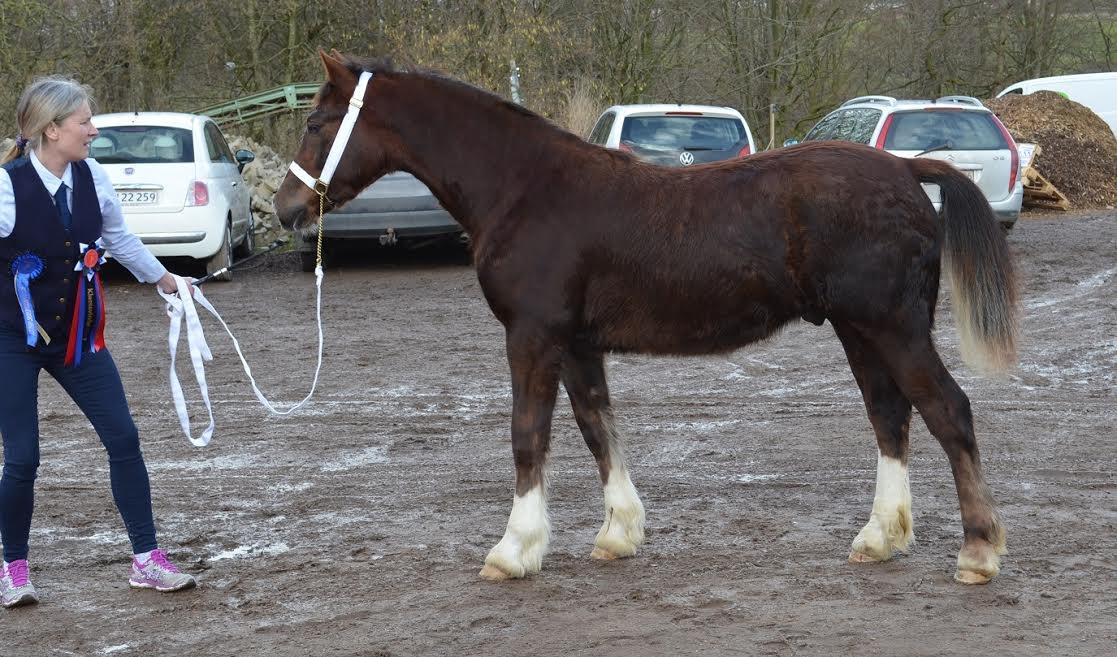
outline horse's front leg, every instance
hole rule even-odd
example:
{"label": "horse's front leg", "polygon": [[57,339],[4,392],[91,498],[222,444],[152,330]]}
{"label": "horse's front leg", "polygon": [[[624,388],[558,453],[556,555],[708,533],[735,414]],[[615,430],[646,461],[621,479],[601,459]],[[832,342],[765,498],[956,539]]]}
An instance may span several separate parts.
{"label": "horse's front leg", "polygon": [[568,352],[563,360],[562,380],[569,396],[576,420],[586,443],[596,459],[604,493],[605,519],[597,535],[591,557],[599,559],[611,559],[632,556],[644,539],[645,511],[637,492],[630,479],[625,462],[620,438],[616,431],[612,413],[602,354],[575,348]]}
{"label": "horse's front leg", "polygon": [[549,540],[550,528],[546,505],[545,465],[549,447],[552,417],[557,391],[560,357],[558,347],[535,332],[509,330],[507,347],[512,379],[513,410],[512,419],[512,446],[516,471],[515,496],[504,536],[488,554],[479,576],[492,580],[521,577],[539,571]]}

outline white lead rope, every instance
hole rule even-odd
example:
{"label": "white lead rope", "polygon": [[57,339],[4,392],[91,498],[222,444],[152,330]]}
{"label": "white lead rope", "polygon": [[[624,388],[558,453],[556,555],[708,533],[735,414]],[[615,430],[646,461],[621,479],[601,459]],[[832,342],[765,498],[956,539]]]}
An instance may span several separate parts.
{"label": "white lead rope", "polygon": [[[202,306],[220,322],[230,337],[257,398],[271,413],[278,415],[286,415],[292,413],[310,400],[316,388],[322,363],[323,349],[323,332],[321,314],[321,286],[323,278],[323,271],[320,264],[315,271],[317,294],[316,310],[318,334],[318,358],[312,385],[306,397],[286,410],[277,410],[259,388],[237,340],[224,320],[198,287],[194,287],[180,276],[175,276],[178,289],[177,294],[168,294],[156,289],[166,302],[166,311],[170,321],[168,341],[171,360],[170,383],[174,404],[182,428],[190,442],[196,446],[206,446],[212,438],[215,425],[204,369],[204,361],[212,361],[213,357],[205,338],[195,303]],[[195,375],[209,418],[209,424],[196,439],[192,434],[186,403],[176,369],[176,357],[181,328],[185,320],[188,347]],[[189,291],[193,287],[193,296]]]}
{"label": "white lead rope", "polygon": [[[214,429],[214,420],[204,370],[204,361],[212,360],[212,355],[205,340],[195,305],[195,301],[217,318],[229,335],[259,401],[273,414],[286,415],[298,409],[310,399],[316,387],[322,362],[323,346],[323,332],[321,316],[321,288],[323,273],[321,261],[322,239],[322,208],[326,192],[355,126],[372,73],[364,70],[360,75],[322,170],[317,179],[295,162],[291,162],[289,169],[296,177],[318,194],[320,206],[318,245],[318,262],[315,271],[317,292],[318,360],[311,389],[303,400],[283,411],[277,410],[259,389],[237,341],[228,326],[198,288],[190,285],[181,277],[175,276],[178,287],[177,296],[158,292],[167,301],[167,313],[170,318],[169,343],[171,359],[170,381],[175,407],[183,430],[190,442],[197,446],[205,446],[210,442]],[[189,349],[194,371],[209,418],[209,425],[196,439],[190,432],[190,421],[175,366],[178,339],[184,319],[186,324]],[[193,298],[190,293],[192,286],[194,291]]]}

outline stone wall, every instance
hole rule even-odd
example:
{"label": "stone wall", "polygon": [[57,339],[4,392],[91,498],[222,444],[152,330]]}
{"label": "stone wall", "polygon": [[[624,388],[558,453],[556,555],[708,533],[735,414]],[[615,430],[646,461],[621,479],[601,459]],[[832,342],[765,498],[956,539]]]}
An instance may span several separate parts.
{"label": "stone wall", "polygon": [[242,176],[252,192],[251,206],[255,216],[256,230],[255,236],[257,246],[265,246],[285,233],[278,220],[272,200],[288,169],[290,163],[269,147],[258,143],[248,138],[236,135],[228,135],[230,147],[234,150],[245,149],[252,151],[255,155],[255,160],[246,165],[242,172]]}

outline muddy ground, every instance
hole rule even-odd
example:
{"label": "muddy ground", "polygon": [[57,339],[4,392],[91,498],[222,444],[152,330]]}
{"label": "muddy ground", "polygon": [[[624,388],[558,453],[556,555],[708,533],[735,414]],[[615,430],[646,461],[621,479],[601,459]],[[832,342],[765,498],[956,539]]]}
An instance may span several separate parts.
{"label": "muddy ground", "polygon": [[[937,339],[945,360],[971,398],[985,467],[1010,535],[1002,576],[980,588],[951,581],[962,528],[945,455],[920,421],[913,424],[912,485],[917,543],[910,554],[881,565],[849,565],[847,548],[871,510],[876,455],[874,439],[838,342],[828,326],[795,325],[772,341],[723,357],[682,360],[619,355],[608,360],[619,425],[628,438],[633,478],[647,508],[648,541],[636,558],[606,564],[588,559],[602,513],[596,470],[563,395],[556,416],[550,508],[555,535],[541,575],[494,585],[477,578],[485,554],[503,532],[511,502],[510,393],[501,327],[489,314],[472,271],[455,252],[348,257],[331,266],[324,281],[326,348],[323,379],[314,401],[292,417],[271,417],[254,399],[228,339],[213,320],[205,322],[216,359],[208,370],[219,431],[209,448],[193,448],[181,433],[170,403],[166,320],[155,292],[120,275],[111,277],[109,338],[144,440],[162,545],[201,580],[200,589],[170,596],[127,588],[128,545],[109,493],[105,454],[83,417],[48,376],[41,385],[42,461],[32,542],[33,575],[42,604],[0,614],[4,655],[391,656],[436,655],[1110,655],[1117,640],[1117,392],[1117,213],[1023,220],[1009,237],[1025,279],[1022,365],[1007,381],[981,379],[961,364],[948,302],[941,307]],[[270,258],[232,283],[207,285],[206,292],[234,327],[264,390],[277,401],[299,399],[309,387],[315,361],[314,282],[289,255]],[[195,430],[204,420],[204,407],[194,402]]]}

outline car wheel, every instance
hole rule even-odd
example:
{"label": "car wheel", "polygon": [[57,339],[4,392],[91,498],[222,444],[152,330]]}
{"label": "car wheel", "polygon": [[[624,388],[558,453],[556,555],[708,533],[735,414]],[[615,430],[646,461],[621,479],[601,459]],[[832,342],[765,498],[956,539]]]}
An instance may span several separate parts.
{"label": "car wheel", "polygon": [[[221,245],[217,253],[206,262],[206,270],[207,274],[211,274],[222,269],[230,266],[233,261],[233,256],[231,227],[226,223],[224,237]],[[210,280],[232,281],[232,271],[226,271]]]}
{"label": "car wheel", "polygon": [[243,241],[237,250],[237,256],[244,258],[250,256],[255,252],[254,227],[254,216],[250,215],[249,224]]}

